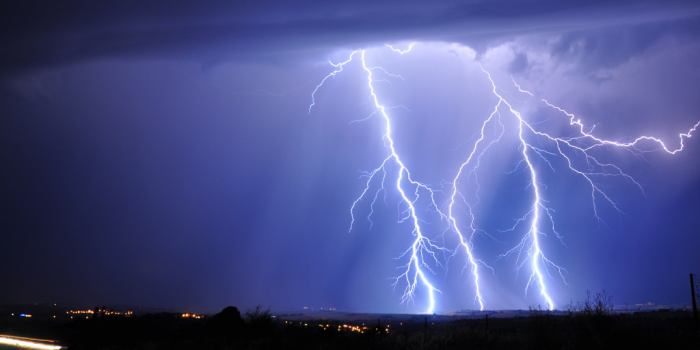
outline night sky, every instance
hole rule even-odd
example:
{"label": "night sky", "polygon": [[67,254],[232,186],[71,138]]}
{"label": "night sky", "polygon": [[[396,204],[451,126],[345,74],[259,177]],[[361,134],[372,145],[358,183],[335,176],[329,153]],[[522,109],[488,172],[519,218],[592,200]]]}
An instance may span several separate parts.
{"label": "night sky", "polygon": [[[244,310],[259,304],[277,310],[298,310],[305,306],[371,312],[421,312],[427,310],[427,288],[419,282],[413,303],[400,303],[406,282],[391,286],[409,260],[403,254],[415,239],[396,187],[396,164],[388,164],[385,188],[370,205],[381,184],[375,179],[355,208],[352,232],[350,208],[368,184],[362,173],[376,169],[387,156],[384,122],[375,111],[359,54],[318,89],[311,112],[312,92],[335,67],[330,64],[346,61],[353,50],[366,50],[366,63],[374,68],[376,94],[392,119],[396,148],[415,180],[434,188],[438,205],[445,209],[455,175],[477,141],[482,124],[499,102],[483,69],[491,74],[498,93],[539,130],[561,137],[576,137],[568,116],[544,104],[542,98],[576,116],[598,138],[627,143],[643,135],[657,137],[671,150],[680,148],[681,139],[700,119],[700,4],[692,1],[442,1],[437,5],[419,1],[121,1],[17,1],[0,6],[0,304],[50,302],[104,305],[120,304],[216,310],[232,304]],[[599,176],[596,183],[620,209],[601,198],[591,200],[591,187],[584,177],[567,170],[564,156],[546,154],[532,158],[560,240],[542,220],[542,252],[566,272],[550,268],[545,280],[555,307],[584,298],[586,290],[611,292],[615,304],[657,303],[690,304],[688,273],[700,271],[700,232],[696,229],[700,205],[700,140],[695,133],[675,155],[663,151],[656,142],[644,141],[633,147],[597,147],[591,152],[601,163],[614,164],[631,177]],[[471,244],[478,260],[485,309],[523,309],[544,302],[536,285],[525,292],[530,270],[515,257],[497,258],[520,242],[528,224],[507,232],[528,210],[534,192],[517,138],[517,124],[506,108],[499,108],[505,135],[481,157],[478,176],[457,183],[476,216]],[[465,254],[437,254],[443,266],[429,264],[428,278],[442,293],[436,293],[435,312],[478,308]],[[421,194],[416,204],[426,236],[450,249],[457,249],[455,235]],[[554,153],[551,141],[529,137],[534,147]],[[467,206],[458,203],[460,228],[469,228]],[[502,130],[489,123],[484,132],[491,140]],[[384,44],[404,50],[417,43],[403,56]],[[576,165],[586,169],[585,158],[578,158]],[[534,95],[520,93],[514,82]]]}

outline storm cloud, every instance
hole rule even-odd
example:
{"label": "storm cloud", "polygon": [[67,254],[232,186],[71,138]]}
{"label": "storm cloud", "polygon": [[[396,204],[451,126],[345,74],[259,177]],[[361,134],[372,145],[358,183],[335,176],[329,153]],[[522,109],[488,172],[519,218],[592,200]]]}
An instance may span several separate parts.
{"label": "storm cloud", "polygon": [[[373,121],[354,123],[369,116],[365,71],[355,61],[318,91],[313,112],[308,113],[312,91],[333,68],[327,63],[345,61],[353,49],[372,49],[371,59],[405,78],[380,85],[387,104],[405,106],[391,111],[400,120],[398,141],[417,177],[438,187],[450,178],[494,100],[489,84],[479,67],[486,69],[532,121],[556,131],[566,131],[568,120],[519,94],[512,82],[578,116],[602,138],[626,141],[649,133],[678,148],[680,134],[700,120],[700,4],[688,1],[445,1],[429,4],[422,1],[356,1],[340,3],[309,1],[246,1],[28,1],[0,4],[0,181],[0,278],[12,287],[0,289],[0,299],[7,302],[125,303],[214,310],[230,304],[244,308],[258,304],[289,310],[310,306],[384,312],[421,311],[422,304],[404,306],[390,284],[410,233],[397,223],[396,193],[377,206],[371,229],[363,207],[357,229],[348,234],[350,206],[364,188],[362,172],[375,168],[383,153],[382,129]],[[593,217],[585,182],[555,172],[546,174],[565,242],[547,247],[568,271],[567,284],[554,282],[558,301],[581,297],[588,290],[610,290],[618,302],[685,303],[688,270],[700,264],[694,218],[700,207],[700,143],[690,138],[684,151],[670,157],[650,143],[637,153],[611,149],[604,157],[635,175],[645,192],[624,183],[605,182],[623,212],[602,209],[603,224]],[[477,235],[474,241],[484,258],[500,268],[487,289],[493,297],[489,308],[524,308],[537,300],[534,291],[526,299],[512,260],[496,260],[514,237],[497,236],[512,223],[527,183],[503,174],[516,162],[505,141],[488,161],[494,166],[484,182],[481,228],[499,239]],[[473,309],[468,282],[459,278],[459,263],[433,277],[446,289],[438,310]],[[387,44],[405,45],[418,42],[410,55],[400,56],[383,47]]]}

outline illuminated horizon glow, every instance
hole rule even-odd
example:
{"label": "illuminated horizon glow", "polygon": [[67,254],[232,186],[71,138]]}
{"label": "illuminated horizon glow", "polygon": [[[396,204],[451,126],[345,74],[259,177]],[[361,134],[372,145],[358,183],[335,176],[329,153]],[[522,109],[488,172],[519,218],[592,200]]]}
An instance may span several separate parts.
{"label": "illuminated horizon glow", "polygon": [[[528,229],[517,245],[497,256],[497,260],[516,255],[515,263],[517,272],[529,261],[530,274],[525,289],[526,297],[530,287],[536,285],[549,310],[554,310],[555,304],[545,281],[545,274],[552,279],[549,269],[555,269],[566,285],[565,270],[547,258],[540,244],[540,235],[546,235],[539,227],[544,219],[551,223],[550,231],[563,243],[562,238],[555,228],[553,209],[548,207],[543,196],[538,171],[532,161],[533,157],[542,159],[553,172],[553,166],[545,156],[563,156],[570,171],[586,179],[590,186],[593,211],[597,221],[603,222],[598,213],[597,201],[601,199],[621,214],[617,205],[595,182],[596,177],[620,177],[634,184],[644,193],[642,186],[616,165],[600,162],[587,152],[601,145],[623,147],[637,154],[644,152],[636,147],[643,141],[657,142],[668,154],[675,154],[684,148],[683,140],[690,137],[700,124],[696,123],[688,132],[679,134],[680,140],[679,148],[671,150],[659,139],[651,136],[642,136],[629,143],[623,143],[604,140],[592,135],[593,127],[587,133],[584,124],[572,114],[542,99],[547,106],[567,115],[570,119],[569,124],[578,128],[579,136],[557,137],[537,130],[534,126],[540,123],[528,123],[518,111],[498,92],[498,88],[490,73],[479,65],[491,84],[493,95],[499,99],[489,116],[483,121],[480,134],[466,160],[461,164],[453,181],[448,183],[452,186],[447,203],[447,210],[444,214],[435,200],[435,191],[425,184],[412,179],[409,169],[405,166],[395,148],[388,109],[399,107],[387,107],[381,104],[374,88],[373,82],[386,80],[373,78],[373,70],[379,70],[388,76],[404,80],[402,76],[390,73],[382,67],[368,67],[365,58],[365,50],[355,50],[346,61],[331,65],[337,68],[323,79],[313,92],[309,112],[315,103],[314,95],[327,79],[342,71],[344,65],[352,61],[354,54],[360,53],[363,68],[367,75],[370,97],[376,109],[369,117],[351,122],[365,121],[380,112],[385,125],[384,142],[389,153],[378,167],[362,174],[367,178],[364,189],[350,207],[351,221],[349,231],[352,231],[355,220],[354,211],[357,204],[364,199],[377,174],[382,172],[381,186],[374,195],[367,218],[371,225],[371,218],[379,192],[383,191],[386,197],[387,164],[392,160],[398,166],[396,188],[407,206],[399,223],[409,219],[413,222],[413,243],[399,258],[410,256],[408,264],[401,266],[407,270],[394,279],[394,288],[403,279],[407,285],[401,298],[402,303],[413,301],[417,287],[420,283],[428,288],[429,313],[433,313],[435,306],[435,291],[440,292],[427,278],[424,269],[434,273],[423,259],[426,253],[436,265],[446,269],[450,259],[462,249],[467,254],[464,269],[469,266],[474,283],[475,293],[474,301],[483,311],[485,299],[481,292],[479,272],[479,264],[494,270],[474,255],[475,246],[472,239],[479,229],[475,226],[476,218],[471,208],[479,202],[478,192],[480,188],[477,176],[480,160],[493,145],[501,141],[506,129],[499,109],[507,109],[508,114],[514,116],[518,125],[519,150],[523,157],[510,174],[524,164],[529,174],[529,184],[533,197],[529,210],[509,229],[501,232],[514,231],[522,222],[528,222]],[[415,205],[421,191],[429,193],[432,207],[448,224],[443,233],[451,229],[460,240],[455,250],[437,245],[423,234]],[[468,228],[472,232],[463,232],[459,227],[453,208],[459,197],[468,210]],[[476,184],[476,203],[471,204],[458,188],[458,181],[473,177]],[[554,143],[556,151],[549,151],[528,142],[525,133],[544,138]],[[501,132],[493,140],[487,141],[485,134],[486,126],[497,122]],[[571,160],[572,153],[585,159],[588,169],[578,169]],[[436,251],[451,253],[444,265],[437,258]],[[512,82],[519,92],[534,98],[535,94],[522,89],[511,75]],[[389,49],[402,55],[412,50],[413,44],[403,52],[387,45]],[[409,186],[414,196],[412,201],[405,186]],[[581,145],[586,140],[593,144]],[[402,186],[404,175],[407,183]]]}

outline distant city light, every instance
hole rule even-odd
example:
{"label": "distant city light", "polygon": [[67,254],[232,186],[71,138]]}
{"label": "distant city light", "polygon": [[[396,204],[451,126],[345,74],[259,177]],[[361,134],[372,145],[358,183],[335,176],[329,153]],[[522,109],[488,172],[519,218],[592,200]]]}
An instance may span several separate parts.
{"label": "distant city light", "polygon": [[[120,312],[110,311],[108,312],[104,310],[100,312],[97,313],[102,313],[105,315],[123,315],[128,317],[129,316],[133,315],[133,311]],[[72,310],[65,312],[68,314],[95,314],[94,310]]]}
{"label": "distant city light", "polygon": [[194,314],[184,313],[186,314],[182,314],[182,317],[185,318],[190,318],[199,319],[203,318],[203,316]]}

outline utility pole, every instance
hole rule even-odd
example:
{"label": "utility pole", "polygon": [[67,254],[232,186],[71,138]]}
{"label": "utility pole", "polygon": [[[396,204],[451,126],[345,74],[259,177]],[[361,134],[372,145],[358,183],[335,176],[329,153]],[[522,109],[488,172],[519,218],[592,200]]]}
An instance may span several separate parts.
{"label": "utility pole", "polygon": [[693,312],[694,320],[696,331],[699,329],[698,318],[697,306],[696,301],[696,297],[695,284],[694,277],[695,277],[691,272],[690,277],[691,288],[692,300]]}

